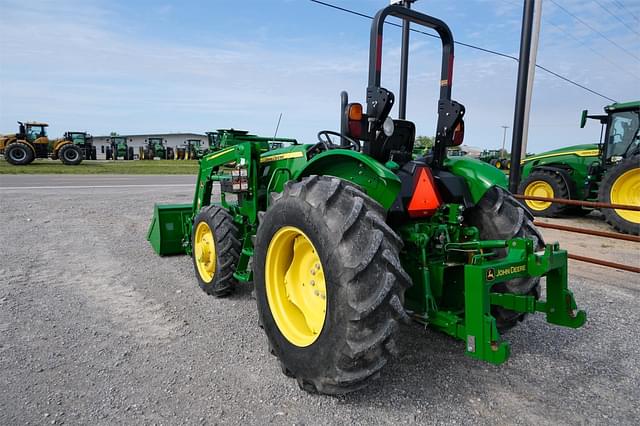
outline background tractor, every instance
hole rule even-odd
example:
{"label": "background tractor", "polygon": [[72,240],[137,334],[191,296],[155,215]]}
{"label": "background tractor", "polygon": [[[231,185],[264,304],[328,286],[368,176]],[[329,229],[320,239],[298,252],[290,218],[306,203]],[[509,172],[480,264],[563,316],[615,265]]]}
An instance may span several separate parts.
{"label": "background tractor", "polygon": [[134,154],[133,147],[129,147],[127,142],[127,138],[123,136],[110,136],[110,148],[107,149],[107,159],[111,159],[116,160],[119,158],[126,160],[134,160]]}
{"label": "background tractor", "polygon": [[174,159],[174,150],[170,147],[166,147],[166,140],[160,137],[150,137],[146,139],[147,145],[139,148],[139,158],[142,160],[153,160],[154,158],[158,158],[168,160]]}
{"label": "background tractor", "polygon": [[83,158],[83,154],[80,147],[76,146],[72,141],[65,139],[53,141],[49,141],[46,132],[48,124],[44,123],[30,122],[18,122],[19,128],[17,133],[0,136],[0,153],[4,155],[6,161],[14,165],[25,165],[29,164],[38,158],[46,158],[59,159],[66,165],[76,165],[81,163]]}
{"label": "background tractor", "polygon": [[[260,324],[285,374],[296,379],[302,390],[336,395],[362,388],[377,376],[396,350],[394,343],[400,323],[412,319],[461,341],[468,356],[496,364],[504,363],[510,355],[510,344],[502,339],[501,332],[518,324],[527,313],[544,312],[548,323],[577,328],[586,322],[586,312],[577,310],[573,295],[567,287],[567,253],[555,244],[545,244],[525,208],[508,192],[505,175],[494,167],[469,157],[447,158],[447,148],[463,143],[465,107],[451,99],[454,40],[449,29],[443,21],[401,6],[391,5],[378,12],[372,22],[366,112],[361,104],[348,102],[347,92],[341,93],[341,131],[320,130],[317,142],[269,150],[269,139],[230,134],[227,146],[202,158],[192,204],[156,205],[147,238],[158,255],[191,254],[197,282],[205,293],[220,297],[232,293],[238,281],[254,283]],[[402,100],[398,120],[389,116],[395,103],[394,94],[380,85],[384,20],[388,15],[436,30],[443,42],[435,144],[431,154],[414,160],[415,124],[405,118]],[[546,277],[546,301],[540,300],[542,275]],[[211,196],[220,190],[220,200]],[[408,52],[407,40],[402,50]]]}
{"label": "background tractor", "polygon": [[97,150],[93,143],[93,137],[89,134],[85,132],[78,132],[68,131],[63,135],[63,140],[70,141],[82,151],[83,159],[88,160],[97,160]]}
{"label": "background tractor", "polygon": [[511,163],[506,152],[502,150],[483,150],[479,157],[480,160],[486,162],[499,169],[509,170],[511,166]]}
{"label": "background tractor", "polygon": [[[581,127],[585,126],[587,119],[596,119],[602,124],[601,139],[599,144],[585,144],[572,146],[546,152],[525,158],[522,163],[522,180],[518,191],[523,195],[577,200],[598,201],[615,204],[640,206],[640,101],[614,104],[604,107],[605,115],[588,115],[588,111],[583,110],[581,120]],[[620,232],[640,235],[640,212],[615,209],[601,209],[606,221]],[[567,214],[587,214],[589,210],[549,202],[527,200],[526,204],[535,215],[551,217]]]}

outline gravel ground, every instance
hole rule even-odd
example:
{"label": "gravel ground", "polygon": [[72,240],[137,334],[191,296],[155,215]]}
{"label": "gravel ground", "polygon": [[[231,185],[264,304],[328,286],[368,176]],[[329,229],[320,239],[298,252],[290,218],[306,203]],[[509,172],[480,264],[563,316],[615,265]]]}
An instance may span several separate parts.
{"label": "gravel ground", "polygon": [[534,316],[506,336],[512,342],[512,358],[500,368],[470,359],[463,355],[463,343],[415,325],[402,327],[399,342],[400,355],[367,390],[341,397],[313,396],[300,390],[294,380],[285,377],[267,349],[266,338],[258,326],[251,285],[240,285],[234,296],[222,300],[206,296],[196,285],[190,258],[184,256],[159,258],[144,239],[154,202],[189,202],[192,190],[173,186],[167,189],[129,187],[90,189],[0,189],[0,240],[3,246],[0,270],[0,424],[175,424],[179,423],[376,424],[430,423],[465,424],[637,424],[640,417],[639,278],[631,274],[602,269],[587,275],[588,266],[572,264],[571,283],[579,305],[589,310],[588,325],[576,331],[547,325],[541,316]]}

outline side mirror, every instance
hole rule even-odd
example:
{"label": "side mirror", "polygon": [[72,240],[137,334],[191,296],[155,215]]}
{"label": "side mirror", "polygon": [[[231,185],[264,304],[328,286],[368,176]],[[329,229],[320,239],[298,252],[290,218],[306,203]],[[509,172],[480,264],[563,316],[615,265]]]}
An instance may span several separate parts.
{"label": "side mirror", "polygon": [[583,110],[581,115],[580,128],[584,128],[586,124],[587,118],[588,110]]}

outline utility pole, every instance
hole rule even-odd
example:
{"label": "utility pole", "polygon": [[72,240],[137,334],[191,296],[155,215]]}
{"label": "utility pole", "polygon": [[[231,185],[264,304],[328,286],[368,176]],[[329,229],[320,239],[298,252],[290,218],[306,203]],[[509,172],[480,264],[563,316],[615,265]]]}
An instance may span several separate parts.
{"label": "utility pole", "polygon": [[509,126],[504,125],[500,127],[502,127],[504,131],[503,134],[503,139],[501,153],[505,152],[505,148],[506,138],[507,128],[508,130]]}
{"label": "utility pole", "polygon": [[543,0],[539,0],[535,2],[534,7],[531,44],[531,49],[529,62],[525,112],[524,121],[524,127],[521,152],[521,158],[525,158],[526,154],[528,141],[529,121],[532,98],[532,93],[534,81],[538,46],[541,22],[542,8]]}
{"label": "utility pole", "polygon": [[524,122],[529,64],[531,43],[532,28],[534,5],[535,0],[524,0],[519,60],[517,84],[515,105],[511,157],[511,166],[509,177],[509,190],[513,193],[517,192],[521,174],[520,165],[524,127]]}

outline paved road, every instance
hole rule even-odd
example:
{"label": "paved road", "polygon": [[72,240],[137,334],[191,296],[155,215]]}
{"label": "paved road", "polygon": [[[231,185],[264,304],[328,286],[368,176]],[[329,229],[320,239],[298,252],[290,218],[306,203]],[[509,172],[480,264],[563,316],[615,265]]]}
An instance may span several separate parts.
{"label": "paved road", "polygon": [[37,175],[0,175],[0,189],[47,189],[76,187],[81,188],[95,188],[128,187],[136,186],[147,187],[164,187],[168,186],[185,187],[194,187],[196,175],[55,175]]}

